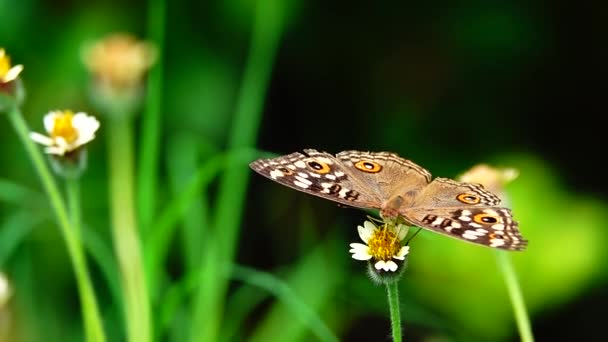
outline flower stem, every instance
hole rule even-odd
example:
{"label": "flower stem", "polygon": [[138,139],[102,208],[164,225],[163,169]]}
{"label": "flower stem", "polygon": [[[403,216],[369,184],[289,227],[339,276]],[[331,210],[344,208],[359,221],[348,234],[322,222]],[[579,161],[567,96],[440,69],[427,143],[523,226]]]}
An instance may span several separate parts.
{"label": "flower stem", "polygon": [[68,252],[75,274],[81,302],[85,328],[86,340],[90,342],[105,342],[105,335],[94,291],[90,277],[83,248],[77,231],[70,220],[66,207],[59,190],[41,152],[29,137],[29,130],[18,107],[14,107],[9,111],[8,116],[32,161],[42,183],[44,189],[50,201],[51,206],[57,218],[61,232],[66,244]]}
{"label": "flower stem", "polygon": [[118,116],[110,118],[107,125],[107,139],[109,155],[110,199],[112,218],[112,230],[114,245],[122,274],[121,278],[128,340],[132,342],[147,342],[152,340],[152,331],[149,298],[141,252],[141,246],[135,214],[134,195],[134,172],[132,124],[130,116],[126,115],[122,117]]}
{"label": "flower stem", "polygon": [[81,217],[80,194],[80,185],[78,180],[70,178],[66,182],[67,197],[70,219],[74,233],[77,236],[80,241],[81,239]]}
{"label": "flower stem", "polygon": [[158,162],[161,127],[162,84],[165,26],[166,0],[153,0],[148,2],[148,31],[149,37],[155,44],[157,48],[157,60],[155,65],[150,71],[148,76],[145,112],[141,119],[142,123],[141,148],[138,171],[138,217],[143,232],[147,232],[155,214],[156,207]]}
{"label": "flower stem", "polygon": [[394,342],[402,342],[402,334],[401,319],[399,299],[398,288],[398,281],[394,281],[386,284],[387,290],[387,294],[389,305],[390,315],[391,321],[392,337]]}
{"label": "flower stem", "polygon": [[497,251],[497,260],[505,281],[514,313],[520,337],[522,342],[533,342],[534,339],[529,318],[519,283],[509,255],[505,252],[501,251]]}

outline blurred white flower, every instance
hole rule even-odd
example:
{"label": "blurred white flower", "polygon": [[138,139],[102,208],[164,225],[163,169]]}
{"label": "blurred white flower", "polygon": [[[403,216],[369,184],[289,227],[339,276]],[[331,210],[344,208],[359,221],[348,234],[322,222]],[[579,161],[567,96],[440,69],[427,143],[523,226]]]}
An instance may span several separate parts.
{"label": "blurred white flower", "polygon": [[0,48],[0,83],[8,83],[15,80],[19,75],[23,69],[23,65],[19,65],[11,66],[10,56],[6,55],[4,48]]}
{"label": "blurred white flower", "polygon": [[8,280],[6,276],[3,272],[0,272],[0,308],[2,308],[7,301],[8,301],[12,294],[12,291]]}
{"label": "blurred white flower", "polygon": [[155,46],[151,43],[139,40],[131,34],[125,33],[113,33],[106,37],[84,47],[82,54],[82,58],[87,68],[94,76],[96,81],[115,91],[127,88],[139,86],[142,81],[145,74],[155,62],[157,57],[157,51]]}
{"label": "blurred white flower", "polygon": [[30,132],[30,137],[33,141],[46,146],[45,152],[51,154],[62,156],[77,149],[95,138],[95,132],[99,129],[100,123],[96,118],[85,113],[79,112],[75,114],[72,111],[67,110],[63,111],[52,111],[45,115],[44,120],[44,126],[49,136],[34,132]]}

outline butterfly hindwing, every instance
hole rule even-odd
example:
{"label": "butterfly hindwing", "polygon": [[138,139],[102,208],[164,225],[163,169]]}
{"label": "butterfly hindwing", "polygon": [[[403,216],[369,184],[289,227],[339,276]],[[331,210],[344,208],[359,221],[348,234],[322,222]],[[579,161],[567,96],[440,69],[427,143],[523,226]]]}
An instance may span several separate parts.
{"label": "butterfly hindwing", "polygon": [[455,238],[477,244],[507,250],[522,250],[526,248],[528,242],[521,235],[518,229],[518,224],[512,217],[510,209],[499,207],[474,207],[465,209],[459,208],[450,208],[406,210],[406,220],[414,225],[434,231]]}

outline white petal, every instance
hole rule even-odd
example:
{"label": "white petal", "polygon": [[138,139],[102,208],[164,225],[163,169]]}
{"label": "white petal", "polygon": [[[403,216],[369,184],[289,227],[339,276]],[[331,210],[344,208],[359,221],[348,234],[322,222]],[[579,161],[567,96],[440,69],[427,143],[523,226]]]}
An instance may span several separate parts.
{"label": "white petal", "polygon": [[30,132],[29,137],[35,142],[43,145],[50,146],[54,144],[54,142],[51,138],[36,132]]}
{"label": "white petal", "polygon": [[389,270],[393,272],[397,270],[398,268],[398,266],[394,261],[390,260],[386,262],[387,267],[388,265]]}
{"label": "white petal", "polygon": [[353,253],[352,258],[358,260],[368,260],[372,258],[372,256],[369,252],[369,250],[368,246],[363,244],[357,243],[351,243],[350,245],[351,249],[348,252]]}
{"label": "white petal", "polygon": [[21,72],[23,69],[23,65],[15,65],[5,74],[4,79],[5,82],[9,82],[15,80]]}
{"label": "white petal", "polygon": [[397,270],[398,266],[395,262],[391,261],[392,260],[386,261],[380,260],[375,264],[375,268],[378,270],[391,271],[393,272]]}
{"label": "white petal", "polygon": [[64,149],[65,150],[69,150],[71,146],[67,142],[63,137],[59,136],[56,136],[54,140],[55,145]]}
{"label": "white petal", "polygon": [[45,148],[45,152],[49,154],[59,155],[62,156],[65,154],[66,150],[65,148],[58,146],[52,146]]}
{"label": "white petal", "polygon": [[94,133],[99,129],[100,125],[99,121],[93,116],[89,116],[85,113],[81,112],[77,112],[74,116],[72,120],[72,124],[75,129],[79,132],[79,135],[90,136],[94,137]]}
{"label": "white petal", "polygon": [[71,145],[73,149],[75,149],[93,140],[96,137],[93,135],[89,135],[85,136],[79,136],[79,138],[75,141]]}
{"label": "white petal", "polygon": [[363,242],[367,243],[369,240],[373,235],[376,229],[377,229],[375,225],[369,221],[365,221],[363,226],[359,226],[357,227],[359,234],[359,235]]}
{"label": "white petal", "polygon": [[43,121],[45,129],[49,134],[53,131],[55,123],[55,118],[61,113],[58,111],[51,111],[44,116]]}
{"label": "white petal", "polygon": [[405,259],[405,257],[409,252],[409,246],[403,246],[396,255],[393,256],[394,259],[403,260]]}
{"label": "white petal", "polygon": [[386,262],[381,260],[376,263],[375,268],[378,270],[390,271],[394,271],[397,269],[397,265],[394,262],[390,261],[386,261]]}

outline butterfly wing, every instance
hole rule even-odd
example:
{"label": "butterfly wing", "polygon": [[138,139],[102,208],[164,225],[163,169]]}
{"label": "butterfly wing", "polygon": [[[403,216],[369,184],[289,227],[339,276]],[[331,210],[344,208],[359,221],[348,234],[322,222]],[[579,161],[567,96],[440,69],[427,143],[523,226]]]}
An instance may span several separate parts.
{"label": "butterfly wing", "polygon": [[524,250],[528,242],[522,236],[518,229],[518,223],[513,219],[510,209],[500,206],[500,198],[486,190],[480,184],[465,183],[443,178],[437,178],[424,188],[411,206],[401,209],[400,213],[403,218],[414,225],[462,240],[486,246],[508,250]]}
{"label": "butterfly wing", "polygon": [[373,209],[380,209],[382,205],[393,193],[397,181],[406,182],[405,187],[420,187],[427,184],[430,174],[424,169],[410,161],[388,152],[376,152],[346,151],[339,153],[335,156],[328,153],[308,149],[301,153],[295,153],[275,158],[257,160],[250,164],[251,168],[262,175],[291,188],[350,206]]}
{"label": "butterfly wing", "polygon": [[363,208],[376,208],[380,200],[378,194],[371,191],[364,191],[359,181],[355,180],[348,169],[341,161],[331,154],[308,149],[301,153],[297,152],[275,158],[256,160],[249,165],[252,169],[262,175],[285,186],[346,205]]}

